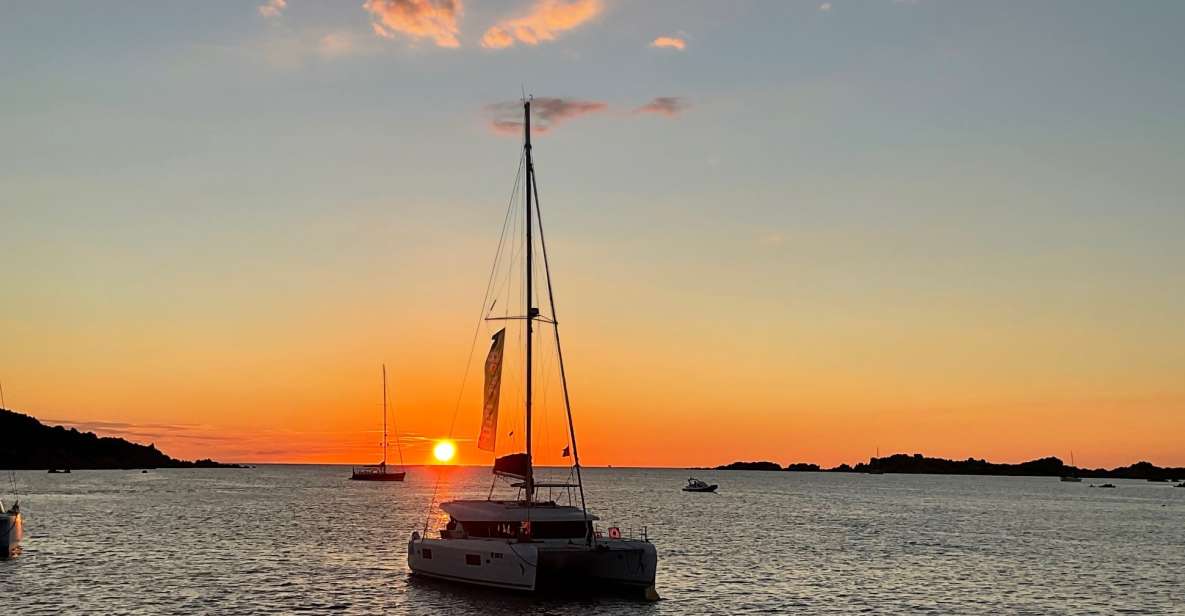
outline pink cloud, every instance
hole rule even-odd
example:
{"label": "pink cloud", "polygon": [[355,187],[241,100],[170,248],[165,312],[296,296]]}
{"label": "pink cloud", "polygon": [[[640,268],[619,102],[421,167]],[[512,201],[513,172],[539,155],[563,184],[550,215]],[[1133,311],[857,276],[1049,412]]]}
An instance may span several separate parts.
{"label": "pink cloud", "polygon": [[276,17],[279,16],[287,4],[286,0],[269,0],[258,7],[257,10],[260,15],[266,18]]}
{"label": "pink cloud", "polygon": [[385,28],[379,23],[373,21],[371,24],[373,32],[378,36],[383,38],[392,39],[394,38],[394,34]]}
{"label": "pink cloud", "polygon": [[660,48],[669,48],[683,51],[686,47],[686,42],[683,38],[675,37],[662,36],[655,38],[650,45],[651,47]]}
{"label": "pink cloud", "polygon": [[[607,104],[602,102],[546,97],[532,99],[532,132],[543,133],[570,119],[584,115],[601,112],[607,109]],[[489,116],[489,125],[495,132],[503,134],[520,134],[522,130],[522,103],[515,101],[486,105],[486,111]]]}
{"label": "pink cloud", "polygon": [[664,115],[670,117],[678,115],[687,109],[689,105],[685,100],[679,97],[656,97],[646,104],[636,109],[634,113],[650,113]]}
{"label": "pink cloud", "polygon": [[601,0],[537,0],[527,15],[519,18],[501,21],[487,30],[482,39],[482,46],[491,49],[499,49],[509,47],[518,42],[530,45],[536,45],[542,42],[554,40],[559,33],[576,28],[594,18],[602,12],[604,7]]}
{"label": "pink cloud", "polygon": [[417,39],[429,38],[439,47],[455,48],[461,46],[457,37],[459,30],[457,21],[463,12],[462,0],[366,0],[362,7],[377,21],[372,22],[372,28],[376,35],[386,38],[393,38],[396,31]]}

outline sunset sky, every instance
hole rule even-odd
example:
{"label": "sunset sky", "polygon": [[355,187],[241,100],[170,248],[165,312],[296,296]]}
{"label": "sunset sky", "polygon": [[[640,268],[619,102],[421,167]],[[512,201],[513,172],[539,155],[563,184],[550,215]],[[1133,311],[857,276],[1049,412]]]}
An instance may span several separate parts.
{"label": "sunset sky", "polygon": [[[837,464],[895,452],[1016,461],[1054,454],[1093,468],[1137,461],[1185,466],[1185,2],[819,1],[414,0],[18,3],[0,9],[0,374],[8,407],[44,420],[155,443],[172,456],[258,462],[375,462],[378,456],[380,363],[387,362],[407,462],[427,462],[433,440],[448,434],[482,296],[516,170],[520,135],[513,123],[520,91],[551,99],[535,147],[581,453],[590,465],[687,466],[760,459]],[[462,464],[489,463],[473,446],[480,418],[480,364],[490,333],[483,328],[455,426]],[[540,462],[561,463],[555,418],[541,440]]]}

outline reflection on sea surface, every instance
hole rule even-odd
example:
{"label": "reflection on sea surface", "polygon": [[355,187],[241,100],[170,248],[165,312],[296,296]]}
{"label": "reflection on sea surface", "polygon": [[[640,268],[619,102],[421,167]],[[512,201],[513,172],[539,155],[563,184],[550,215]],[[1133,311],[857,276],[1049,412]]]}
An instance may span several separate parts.
{"label": "reflection on sea surface", "polygon": [[431,499],[484,498],[491,488],[488,468],[410,468],[406,483],[350,482],[348,467],[264,466],[242,470],[77,471],[69,475],[17,472],[26,529],[23,555],[0,563],[0,590],[5,598],[19,596],[21,613],[313,613],[684,614],[790,611],[798,613],[1075,613],[1130,611],[1165,614],[1180,609],[1185,574],[1185,491],[1166,484],[1117,480],[1118,490],[1096,490],[1051,478],[958,477],[757,472],[706,473],[704,477],[721,486],[719,495],[684,493],[685,470],[589,469],[585,475],[592,511],[622,528],[647,526],[660,554],[657,588],[664,600],[649,605],[608,597],[533,597],[408,578],[406,544],[412,530],[423,530]]}

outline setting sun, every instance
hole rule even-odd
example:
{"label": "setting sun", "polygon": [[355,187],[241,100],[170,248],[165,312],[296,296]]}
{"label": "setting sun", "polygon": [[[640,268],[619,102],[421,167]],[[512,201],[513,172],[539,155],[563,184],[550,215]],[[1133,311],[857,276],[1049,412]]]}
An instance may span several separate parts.
{"label": "setting sun", "polygon": [[452,460],[456,451],[455,445],[449,441],[440,441],[435,446],[433,450],[434,457],[440,462],[448,462]]}

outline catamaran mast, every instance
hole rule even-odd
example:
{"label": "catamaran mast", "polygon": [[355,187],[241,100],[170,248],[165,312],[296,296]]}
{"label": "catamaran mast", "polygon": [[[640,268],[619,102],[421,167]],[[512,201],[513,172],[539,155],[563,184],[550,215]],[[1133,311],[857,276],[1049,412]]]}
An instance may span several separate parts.
{"label": "catamaran mast", "polygon": [[526,327],[525,364],[525,396],[527,477],[525,483],[528,504],[533,501],[534,490],[532,454],[532,392],[533,322],[538,310],[533,305],[533,251],[532,228],[532,203],[533,167],[531,152],[530,117],[530,100],[524,100],[524,132],[525,136],[524,147],[526,166],[525,215],[526,229],[525,237],[526,241],[525,259]]}

